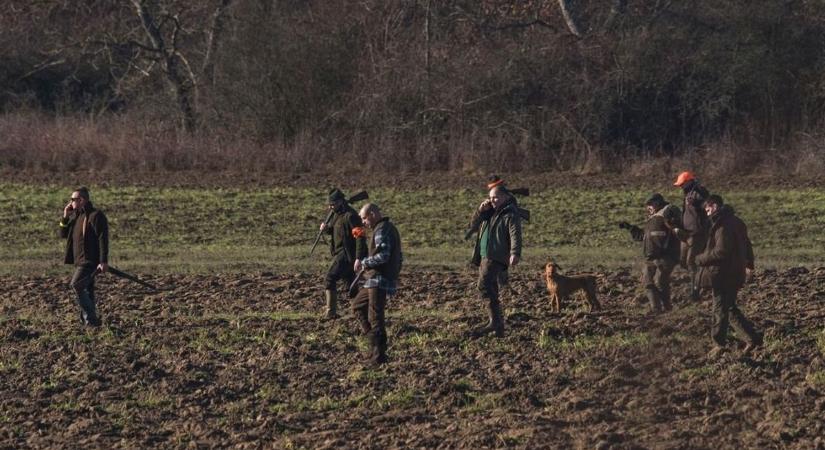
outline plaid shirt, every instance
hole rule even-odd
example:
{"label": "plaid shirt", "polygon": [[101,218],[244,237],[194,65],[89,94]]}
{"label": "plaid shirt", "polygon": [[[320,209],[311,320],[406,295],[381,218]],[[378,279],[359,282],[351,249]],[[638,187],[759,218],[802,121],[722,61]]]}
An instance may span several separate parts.
{"label": "plaid shirt", "polygon": [[[362,259],[361,261],[364,267],[371,269],[387,263],[390,259],[393,250],[391,247],[391,240],[385,227],[381,227],[379,232],[374,234],[373,238],[376,251],[373,255]],[[365,281],[364,288],[378,288],[386,291],[388,296],[395,294],[397,291],[397,280],[388,278],[376,272],[373,276]],[[403,262],[403,253],[400,258]]]}

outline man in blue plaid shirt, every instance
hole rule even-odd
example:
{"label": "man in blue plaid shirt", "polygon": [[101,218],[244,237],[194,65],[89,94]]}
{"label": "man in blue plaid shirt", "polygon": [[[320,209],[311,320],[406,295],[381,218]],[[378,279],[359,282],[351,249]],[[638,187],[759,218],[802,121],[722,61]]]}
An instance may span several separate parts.
{"label": "man in blue plaid shirt", "polygon": [[400,237],[397,228],[384,216],[377,205],[369,203],[361,208],[359,215],[365,226],[373,231],[369,241],[369,251],[367,258],[355,259],[354,268],[356,272],[364,272],[366,281],[353,300],[352,308],[359,321],[362,331],[369,339],[371,349],[365,364],[373,366],[386,363],[387,337],[385,327],[385,309],[387,296],[395,295],[397,283],[403,260]]}

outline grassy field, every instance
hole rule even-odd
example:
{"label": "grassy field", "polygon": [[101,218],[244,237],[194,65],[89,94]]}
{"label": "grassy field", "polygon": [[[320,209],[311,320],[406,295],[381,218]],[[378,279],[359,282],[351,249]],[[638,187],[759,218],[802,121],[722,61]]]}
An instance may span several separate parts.
{"label": "grassy field", "polygon": [[[91,186],[94,202],[108,214],[112,230],[111,262],[123,267],[163,273],[260,270],[301,271],[322,269],[327,264],[326,247],[322,242],[313,257],[306,257],[324,212],[325,197],[323,188],[209,189]],[[627,233],[615,226],[621,219],[639,223],[643,220],[642,202],[651,193],[647,190],[576,190],[563,188],[537,192],[520,202],[532,212],[532,221],[524,226],[526,269],[537,268],[551,255],[565,268],[589,269],[631,266],[640,258],[639,244],[632,242]],[[760,268],[822,264],[825,245],[825,189],[763,189],[755,191],[720,192],[748,224]],[[371,197],[397,224],[403,239],[407,265],[460,268],[469,259],[472,242],[463,240],[463,230],[473,208],[483,199],[484,192],[466,189],[458,190],[370,188]],[[61,270],[63,241],[56,237],[57,222],[71,191],[69,186],[42,186],[0,183],[0,201],[4,206],[0,236],[5,243],[0,249],[0,274],[52,273]],[[680,205],[680,191],[663,191],[669,201]]]}

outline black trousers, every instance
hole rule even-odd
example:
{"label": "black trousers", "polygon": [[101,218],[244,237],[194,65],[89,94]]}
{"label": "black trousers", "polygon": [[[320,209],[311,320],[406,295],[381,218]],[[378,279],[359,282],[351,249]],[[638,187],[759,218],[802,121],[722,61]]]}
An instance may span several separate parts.
{"label": "black trousers", "polygon": [[343,280],[348,288],[355,276],[353,268],[353,262],[350,262],[344,251],[334,256],[333,260],[328,270],[325,280],[325,289],[335,291],[338,280]]}
{"label": "black trousers", "polygon": [[94,275],[96,268],[96,264],[86,264],[77,266],[71,280],[71,286],[77,296],[77,302],[81,309],[80,313],[81,321],[87,324],[95,322],[97,318],[94,290],[95,285],[94,280]]}
{"label": "black trousers", "polygon": [[494,303],[498,303],[499,298],[500,278],[503,272],[506,273],[507,268],[504,264],[485,258],[480,262],[479,271],[478,288],[481,300],[488,300]]}

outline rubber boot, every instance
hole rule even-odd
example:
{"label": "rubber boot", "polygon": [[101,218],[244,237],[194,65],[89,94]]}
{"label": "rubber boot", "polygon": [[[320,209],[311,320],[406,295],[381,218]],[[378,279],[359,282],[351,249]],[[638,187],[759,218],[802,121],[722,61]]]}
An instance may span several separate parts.
{"label": "rubber boot", "polygon": [[470,332],[471,337],[478,338],[494,332],[496,337],[504,337],[504,323],[503,316],[499,302],[491,299],[488,304],[488,315],[489,319],[487,324],[481,327],[475,329]]}
{"label": "rubber boot", "polygon": [[670,311],[673,309],[671,301],[670,288],[664,289],[660,291],[660,298],[663,310],[666,311]]}
{"label": "rubber boot", "polygon": [[375,367],[387,362],[386,352],[387,346],[387,338],[385,332],[382,330],[373,330],[368,333],[368,337],[370,346],[370,350],[363,364],[368,367]]}
{"label": "rubber boot", "polygon": [[655,287],[650,287],[646,289],[646,296],[648,300],[650,309],[649,308],[650,313],[656,314],[661,313],[662,310],[660,302],[660,297],[658,292]]}
{"label": "rubber boot", "polygon": [[78,302],[81,309],[81,319],[85,325],[95,327],[101,326],[101,320],[97,317],[95,303],[88,290],[84,288],[78,295]]}
{"label": "rubber boot", "polygon": [[699,302],[701,299],[701,290],[699,284],[699,272],[697,268],[693,268],[691,272],[691,288],[690,297],[691,301],[695,302]]}
{"label": "rubber boot", "polygon": [[326,310],[324,318],[327,319],[335,319],[339,317],[337,313],[337,292],[334,290],[325,290]]}

